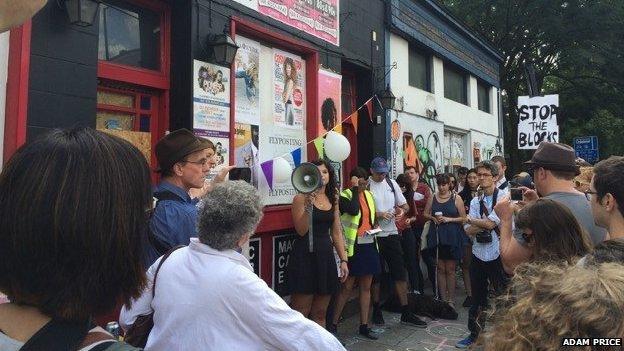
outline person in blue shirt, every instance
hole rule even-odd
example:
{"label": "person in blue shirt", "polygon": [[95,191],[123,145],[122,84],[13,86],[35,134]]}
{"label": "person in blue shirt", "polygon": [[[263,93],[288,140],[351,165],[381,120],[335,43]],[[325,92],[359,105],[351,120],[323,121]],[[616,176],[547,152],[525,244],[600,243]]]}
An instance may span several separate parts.
{"label": "person in blue shirt", "polygon": [[[197,210],[198,199],[210,189],[210,185],[205,181],[206,177],[215,164],[215,145],[208,140],[196,136],[190,131],[186,129],[179,129],[163,137],[156,145],[155,152],[159,167],[156,171],[161,174],[162,180],[154,189],[155,204],[149,226],[150,232],[148,236],[150,245],[147,251],[146,264],[151,265],[155,260],[169,249],[178,245],[188,245],[191,237],[196,237]],[[230,168],[226,167],[212,182],[222,181]],[[193,188],[195,197],[191,197],[190,193]]]}

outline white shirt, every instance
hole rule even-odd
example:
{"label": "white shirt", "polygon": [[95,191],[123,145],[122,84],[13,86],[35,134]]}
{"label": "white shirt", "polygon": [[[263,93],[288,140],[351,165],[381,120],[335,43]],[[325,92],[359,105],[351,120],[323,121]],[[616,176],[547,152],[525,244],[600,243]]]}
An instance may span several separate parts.
{"label": "white shirt", "polygon": [[[492,240],[490,243],[479,243],[472,237],[472,252],[477,258],[483,261],[492,261],[500,256],[499,238],[495,231],[491,230]],[[480,211],[479,197],[475,197],[471,200],[470,205],[469,216],[472,218],[479,218],[488,219],[494,222],[497,226],[500,225],[500,220],[493,209],[493,195],[484,196],[485,205],[489,212],[489,216],[481,216]],[[504,191],[498,190],[497,203],[507,194]],[[466,223],[465,228],[467,229],[470,225]]]}
{"label": "white shirt", "polygon": [[174,251],[159,270],[155,298],[151,298],[152,279],[160,259],[148,269],[148,287],[129,309],[124,305],[120,315],[120,324],[125,329],[134,322],[137,316],[147,314],[154,310],[154,326],[148,338],[145,350],[217,350],[221,351],[254,350],[345,350],[340,342],[326,330],[289,307],[264,281],[254,274],[251,266],[244,256],[232,250],[218,251],[202,243],[196,238],[191,238],[190,246]]}
{"label": "white shirt", "polygon": [[[407,204],[407,202],[398,184],[392,179],[390,179],[394,187],[394,195],[392,189],[385,179],[380,182],[376,182],[371,178],[369,178],[369,189],[373,195],[374,200],[375,202],[376,212],[386,212],[390,211],[394,214],[395,207]],[[389,235],[399,234],[394,219],[388,220],[378,217],[378,221],[382,232],[377,235],[377,237],[385,237]]]}
{"label": "white shirt", "polygon": [[502,189],[499,188],[507,181],[507,180],[505,176],[504,176],[496,182],[496,187],[500,190],[508,191],[509,187],[509,183]]}

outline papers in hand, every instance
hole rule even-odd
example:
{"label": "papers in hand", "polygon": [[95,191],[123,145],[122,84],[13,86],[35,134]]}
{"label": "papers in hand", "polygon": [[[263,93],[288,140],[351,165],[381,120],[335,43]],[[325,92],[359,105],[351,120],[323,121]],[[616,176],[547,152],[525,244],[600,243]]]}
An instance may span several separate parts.
{"label": "papers in hand", "polygon": [[364,233],[369,236],[373,236],[383,231],[379,228],[375,228],[373,229],[368,230]]}

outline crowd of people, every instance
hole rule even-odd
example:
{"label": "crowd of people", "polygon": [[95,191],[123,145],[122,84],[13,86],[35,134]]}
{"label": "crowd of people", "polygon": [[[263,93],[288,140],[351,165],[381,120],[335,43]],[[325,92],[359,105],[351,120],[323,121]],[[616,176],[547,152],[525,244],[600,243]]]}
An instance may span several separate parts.
{"label": "crowd of people", "polygon": [[[455,345],[463,349],[480,342],[487,350],[557,349],[563,338],[623,338],[624,329],[624,157],[614,156],[595,165],[589,182],[574,181],[581,173],[570,146],[543,142],[526,165],[527,172],[506,180],[504,157],[481,162],[473,169],[459,169],[456,174],[438,174],[434,190],[421,180],[418,168],[409,167],[395,180],[388,177],[390,170],[385,158],[375,157],[368,168],[356,167],[350,171],[350,183],[341,192],[336,186],[332,167],[323,160],[313,161],[322,177],[322,185],[315,193],[295,195],[291,212],[297,235],[288,264],[289,305],[254,273],[244,252],[262,217],[263,207],[256,188],[243,181],[227,181],[228,166],[211,181],[205,181],[215,162],[215,145],[185,129],[167,134],[155,147],[161,182],[152,190],[149,168],[142,154],[125,140],[90,129],[56,130],[20,148],[4,166],[0,178],[0,242],[0,289],[10,300],[0,305],[0,350],[136,350],[138,346],[147,350],[195,349],[197,345],[212,345],[218,349],[345,350],[336,336],[344,307],[357,283],[360,311],[359,335],[373,340],[379,338],[369,324],[384,324],[381,283],[387,282],[401,309],[401,322],[423,329],[428,324],[409,308],[409,294],[425,294],[429,284],[433,296],[455,309],[456,271],[462,267],[467,297],[462,306],[469,307],[468,336]],[[116,316],[122,328],[135,334],[138,322],[148,315],[153,324],[146,332],[144,344],[130,346],[96,324],[97,317],[122,308]],[[522,199],[512,200],[509,194],[518,188]],[[583,184],[584,193],[574,189]]]}

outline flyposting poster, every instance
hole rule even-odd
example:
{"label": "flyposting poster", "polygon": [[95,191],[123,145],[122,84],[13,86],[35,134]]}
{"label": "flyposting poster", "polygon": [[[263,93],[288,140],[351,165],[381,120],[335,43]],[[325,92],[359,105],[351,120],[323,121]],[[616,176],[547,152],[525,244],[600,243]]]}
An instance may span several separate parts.
{"label": "flyposting poster", "polygon": [[262,46],[257,42],[237,35],[236,42],[239,47],[236,54],[235,63],[235,75],[236,79],[235,86],[235,122],[242,123],[259,126],[260,118],[259,87],[260,61],[260,51]]}
{"label": "flyposting poster", "polygon": [[559,105],[559,97],[556,93],[552,95],[538,96],[533,97],[523,96],[518,97],[518,114],[519,118],[518,129],[518,149],[537,149],[539,145],[542,141],[559,143],[559,127],[557,123],[557,116]]}
{"label": "flyposting poster", "polygon": [[[341,109],[341,75],[321,69],[318,70],[318,91],[319,111],[318,130],[321,135],[326,133],[336,126],[340,119]],[[333,161],[325,157],[326,159],[333,168],[337,186],[341,190],[342,168],[342,163]],[[334,131],[341,133],[342,129],[339,125]]]}
{"label": "flyposting poster", "polygon": [[339,24],[339,0],[316,0],[312,1],[308,0],[233,0],[276,20],[305,32],[339,47],[339,33],[340,29]]}
{"label": "flyposting poster", "polygon": [[235,130],[234,134],[235,144],[235,165],[238,167],[246,167],[250,168],[252,185],[258,188],[258,176],[261,171],[259,163],[259,126],[241,123],[235,123]]}
{"label": "flyposting poster", "polygon": [[273,93],[274,103],[273,112],[274,113],[274,125],[291,129],[303,129],[305,114],[305,68],[304,61],[301,57],[279,50],[274,50],[273,55]]}

